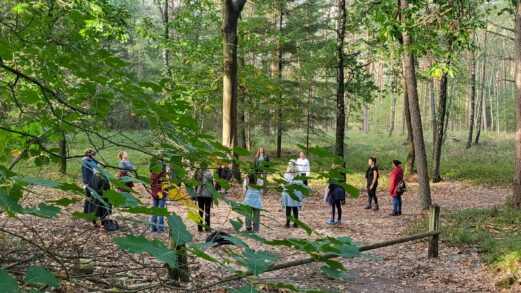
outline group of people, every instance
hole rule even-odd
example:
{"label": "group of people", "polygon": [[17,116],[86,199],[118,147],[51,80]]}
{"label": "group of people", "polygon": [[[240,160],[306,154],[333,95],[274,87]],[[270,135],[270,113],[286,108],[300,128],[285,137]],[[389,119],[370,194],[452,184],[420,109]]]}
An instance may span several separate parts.
{"label": "group of people", "polygon": [[[84,213],[94,213],[96,218],[92,223],[97,227],[106,227],[110,222],[107,218],[112,212],[111,205],[103,195],[104,191],[110,188],[109,182],[100,175],[97,167],[96,152],[88,147],[82,160],[82,176],[87,198],[84,205]],[[310,162],[302,151],[296,160],[290,160],[284,174],[284,188],[281,194],[281,205],[285,212],[286,220],[285,227],[290,228],[293,219],[293,227],[297,227],[299,212],[303,205],[304,197],[303,190],[308,189],[308,179],[311,175]],[[254,159],[254,169],[243,179],[243,187],[244,197],[243,204],[251,208],[251,214],[246,217],[245,222],[247,231],[258,232],[260,227],[260,213],[263,208],[262,199],[267,177],[266,164],[271,159],[261,146]],[[228,165],[220,163],[213,174],[205,164],[195,170],[194,176],[198,183],[194,191],[193,199],[197,201],[200,217],[198,225],[198,231],[211,230],[211,209],[213,202],[212,190],[225,192],[217,179],[214,183],[214,176],[226,180],[230,180],[232,173]],[[324,196],[324,201],[330,205],[330,219],[325,223],[331,225],[337,225],[342,223],[342,207],[346,200],[346,192],[341,181],[332,180],[328,183]],[[164,183],[168,181],[167,168],[165,162],[160,162],[160,167],[150,165],[150,187],[149,192],[152,198],[151,203],[153,207],[162,208],[166,206],[167,195],[168,191]],[[393,159],[393,169],[390,176],[390,184],[389,191],[393,204],[393,216],[401,215],[402,199],[403,171],[400,166],[401,162]],[[366,173],[368,203],[365,209],[379,210],[377,191],[379,175],[376,157],[371,157],[367,160],[369,166]],[[129,160],[127,152],[122,151],[118,153],[119,161],[117,177],[131,177],[130,172],[135,169]],[[164,232],[164,218],[159,216],[151,216],[151,232]],[[124,180],[124,186],[118,186],[119,192],[134,187],[132,180]]]}

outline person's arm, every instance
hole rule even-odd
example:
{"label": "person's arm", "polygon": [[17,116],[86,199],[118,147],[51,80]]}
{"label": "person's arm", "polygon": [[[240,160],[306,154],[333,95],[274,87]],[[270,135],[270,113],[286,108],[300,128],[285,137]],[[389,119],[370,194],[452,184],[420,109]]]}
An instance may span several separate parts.
{"label": "person's arm", "polygon": [[392,196],[393,194],[393,193],[395,182],[396,176],[396,172],[393,170],[390,175],[390,183],[389,192]]}
{"label": "person's arm", "polygon": [[329,183],[326,187],[324,194],[324,202],[328,203],[327,202],[327,198],[329,194],[330,190],[329,185]]}
{"label": "person's arm", "polygon": [[373,170],[373,179],[371,184],[370,189],[373,189],[378,177],[378,172],[377,170]]}
{"label": "person's arm", "polygon": [[309,177],[310,175],[310,163],[308,159],[306,159],[306,176]]}

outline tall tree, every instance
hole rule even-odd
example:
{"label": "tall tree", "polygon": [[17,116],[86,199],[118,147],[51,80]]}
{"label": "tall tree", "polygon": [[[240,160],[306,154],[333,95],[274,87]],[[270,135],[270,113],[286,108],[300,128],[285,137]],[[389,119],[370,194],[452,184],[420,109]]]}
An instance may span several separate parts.
{"label": "tall tree", "polygon": [[516,5],[515,16],[515,47],[514,51],[515,73],[515,91],[516,97],[515,101],[516,115],[516,127],[515,150],[515,166],[513,188],[513,205],[521,209],[521,1],[518,0]]}
{"label": "tall tree", "polygon": [[224,62],[223,67],[224,71],[223,80],[223,86],[222,137],[222,145],[229,147],[235,147],[237,143],[237,54],[238,38],[237,27],[241,12],[247,0],[222,0],[222,22],[223,44],[223,58]]}
{"label": "tall tree", "polygon": [[[471,89],[469,99],[469,126],[468,131],[467,148],[470,148],[472,143],[474,124],[475,109],[476,89],[476,55],[475,50],[471,50],[471,59],[470,63],[471,69]],[[472,43],[475,44],[476,40],[476,32],[473,33]]]}
{"label": "tall tree", "polygon": [[[422,209],[428,209],[432,202],[431,195],[425,147],[420,111],[417,88],[417,80],[415,66],[414,53],[410,50],[413,44],[407,28],[402,30],[401,35],[404,48],[403,55],[403,62],[409,105],[415,152],[416,168],[418,174],[419,186],[419,190]],[[409,7],[408,0],[399,0],[399,13],[401,22],[406,28],[407,19],[406,12]]]}
{"label": "tall tree", "polygon": [[487,51],[487,31],[485,27],[484,38],[483,58],[482,63],[482,73],[481,82],[480,89],[481,87],[480,94],[480,100],[478,108],[478,119],[476,127],[476,135],[474,143],[478,145],[480,137],[481,130],[487,128],[486,115],[485,90],[486,78]]}
{"label": "tall tree", "polygon": [[336,57],[337,61],[336,68],[337,72],[336,77],[337,82],[336,97],[337,114],[336,121],[336,131],[335,154],[343,158],[344,156],[345,121],[345,105],[344,100],[345,88],[344,69],[345,71],[344,60],[344,46],[346,25],[347,13],[345,0],[338,0],[337,5],[338,12],[337,27],[336,31],[337,35],[336,44]]}

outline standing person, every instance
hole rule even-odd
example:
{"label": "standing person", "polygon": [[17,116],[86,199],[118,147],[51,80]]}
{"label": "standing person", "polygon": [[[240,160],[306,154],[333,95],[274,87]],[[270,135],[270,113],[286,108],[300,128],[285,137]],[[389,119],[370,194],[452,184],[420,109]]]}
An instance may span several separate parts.
{"label": "standing person", "polygon": [[[255,171],[255,172],[260,175],[257,177],[257,185],[261,186],[265,186],[267,178],[267,173],[264,169],[264,163],[268,162],[270,161],[270,157],[265,151],[264,147],[260,146],[258,150],[256,155],[254,159]],[[264,189],[262,189],[261,191],[262,195],[264,193]]]}
{"label": "standing person", "polygon": [[[310,175],[310,163],[308,159],[306,157],[304,152],[300,152],[299,157],[296,161],[297,166],[298,170],[300,176],[304,176],[309,177]],[[308,186],[308,180],[307,178],[303,181],[304,185]]]}
{"label": "standing person", "polygon": [[[120,161],[118,166],[120,170],[117,175],[118,178],[125,177],[129,177],[132,175],[128,172],[134,170],[133,164],[129,161],[128,157],[129,157],[127,152],[125,151],[121,151],[118,153],[118,157]],[[129,188],[133,188],[134,186],[133,182],[129,181],[124,184]],[[125,189],[120,187],[118,187],[118,191],[125,191]]]}
{"label": "standing person", "polygon": [[376,193],[378,184],[379,173],[378,169],[376,165],[376,158],[371,156],[368,160],[368,164],[369,166],[366,172],[365,179],[366,177],[367,185],[366,185],[368,196],[368,205],[364,209],[371,209],[373,200],[374,200],[374,204],[373,211],[379,211],[378,201]]}
{"label": "standing person", "polygon": [[[330,225],[334,224],[342,224],[341,220],[342,218],[342,210],[341,205],[345,205],[346,196],[344,188],[333,181],[331,181],[328,185],[326,189],[325,196],[325,202],[331,206],[330,220],[325,223]],[[335,221],[335,207],[337,211],[337,221]]]}
{"label": "standing person", "polygon": [[203,218],[205,223],[204,228],[206,231],[210,231],[210,217],[211,207],[213,202],[213,198],[208,189],[208,184],[212,184],[212,174],[205,165],[196,171],[196,178],[199,182],[196,188],[196,197],[198,204],[199,210],[199,214],[201,219],[198,225],[198,231],[203,232]]}
{"label": "standing person", "polygon": [[[232,172],[228,164],[220,162],[215,172],[218,178],[222,179],[226,181],[230,181],[232,176]],[[222,187],[219,183],[219,182],[216,181],[215,186],[216,191],[220,191]],[[225,190],[224,189],[224,194],[228,194],[229,193]]]}
{"label": "standing person", "polygon": [[403,171],[401,167],[400,168],[401,162],[398,160],[393,160],[392,163],[393,167],[392,171],[390,175],[390,186],[389,191],[392,198],[393,206],[393,212],[389,215],[396,216],[401,215],[402,211],[402,201],[401,194],[397,191],[399,183],[403,180]]}
{"label": "standing person", "polygon": [[[286,223],[285,227],[288,228],[290,227],[290,220],[289,218],[293,212],[294,218],[298,219],[298,210],[302,208],[302,204],[303,196],[301,191],[294,189],[291,191],[285,189],[282,193],[282,197],[281,202],[282,202],[282,206],[286,211]],[[295,160],[291,160],[288,165],[286,172],[284,176],[285,181],[290,185],[299,185],[304,186],[302,180],[297,180],[293,179],[298,175],[298,171]],[[290,195],[290,191],[294,195],[295,199]],[[298,226],[294,223],[293,228]]]}
{"label": "standing person", "polygon": [[[85,157],[81,160],[82,165],[81,169],[82,173],[82,177],[83,187],[85,191],[87,197],[85,200],[83,213],[92,213],[96,211],[96,206],[93,200],[92,195],[88,187],[93,188],[92,183],[92,179],[97,172],[96,168],[98,164],[97,160],[95,159],[96,153],[93,149],[89,148],[84,150]],[[92,224],[96,225],[96,221],[94,219]]]}
{"label": "standing person", "polygon": [[[163,184],[166,179],[166,166],[164,163],[162,170],[158,173],[153,171],[153,165],[151,162],[150,169],[150,175],[152,203],[153,207],[161,208],[165,208],[166,204],[166,192],[164,189]],[[151,232],[164,232],[164,218],[161,216],[156,216],[151,216],[151,221],[153,224],[151,228]]]}
{"label": "standing person", "polygon": [[251,218],[247,216],[245,220],[246,224],[246,231],[252,231],[252,221],[253,223],[253,232],[259,232],[260,222],[260,211],[262,208],[262,200],[261,191],[253,186],[256,184],[256,176],[252,174],[249,174],[246,179],[244,184],[245,190],[245,198],[243,204],[248,206],[252,208],[252,213]]}

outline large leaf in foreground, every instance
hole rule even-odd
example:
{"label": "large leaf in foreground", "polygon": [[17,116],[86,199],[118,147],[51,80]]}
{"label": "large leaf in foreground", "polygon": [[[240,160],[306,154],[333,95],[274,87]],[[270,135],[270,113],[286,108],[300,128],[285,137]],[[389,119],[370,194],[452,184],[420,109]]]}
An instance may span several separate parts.
{"label": "large leaf in foreground", "polygon": [[11,293],[20,292],[17,285],[16,280],[7,273],[4,269],[0,268],[0,287],[2,291],[3,292],[7,293]]}
{"label": "large leaf in foreground", "polygon": [[47,269],[41,266],[37,266],[33,267],[30,267],[27,271],[25,277],[25,283],[28,284],[43,284],[48,285],[52,287],[56,288],[60,285],[59,284],[58,280],[54,274]]}
{"label": "large leaf in foreground", "polygon": [[127,235],[129,236],[115,238],[113,241],[122,249],[127,251],[131,253],[146,253],[169,265],[171,267],[176,267],[176,256],[174,252],[167,247],[162,243],[157,240],[150,240],[142,236]]}
{"label": "large leaf in foreground", "polygon": [[172,236],[175,241],[176,245],[183,245],[191,242],[192,240],[192,236],[188,230],[187,229],[181,218],[181,217],[174,213],[173,213],[167,217],[168,224],[170,232]]}

